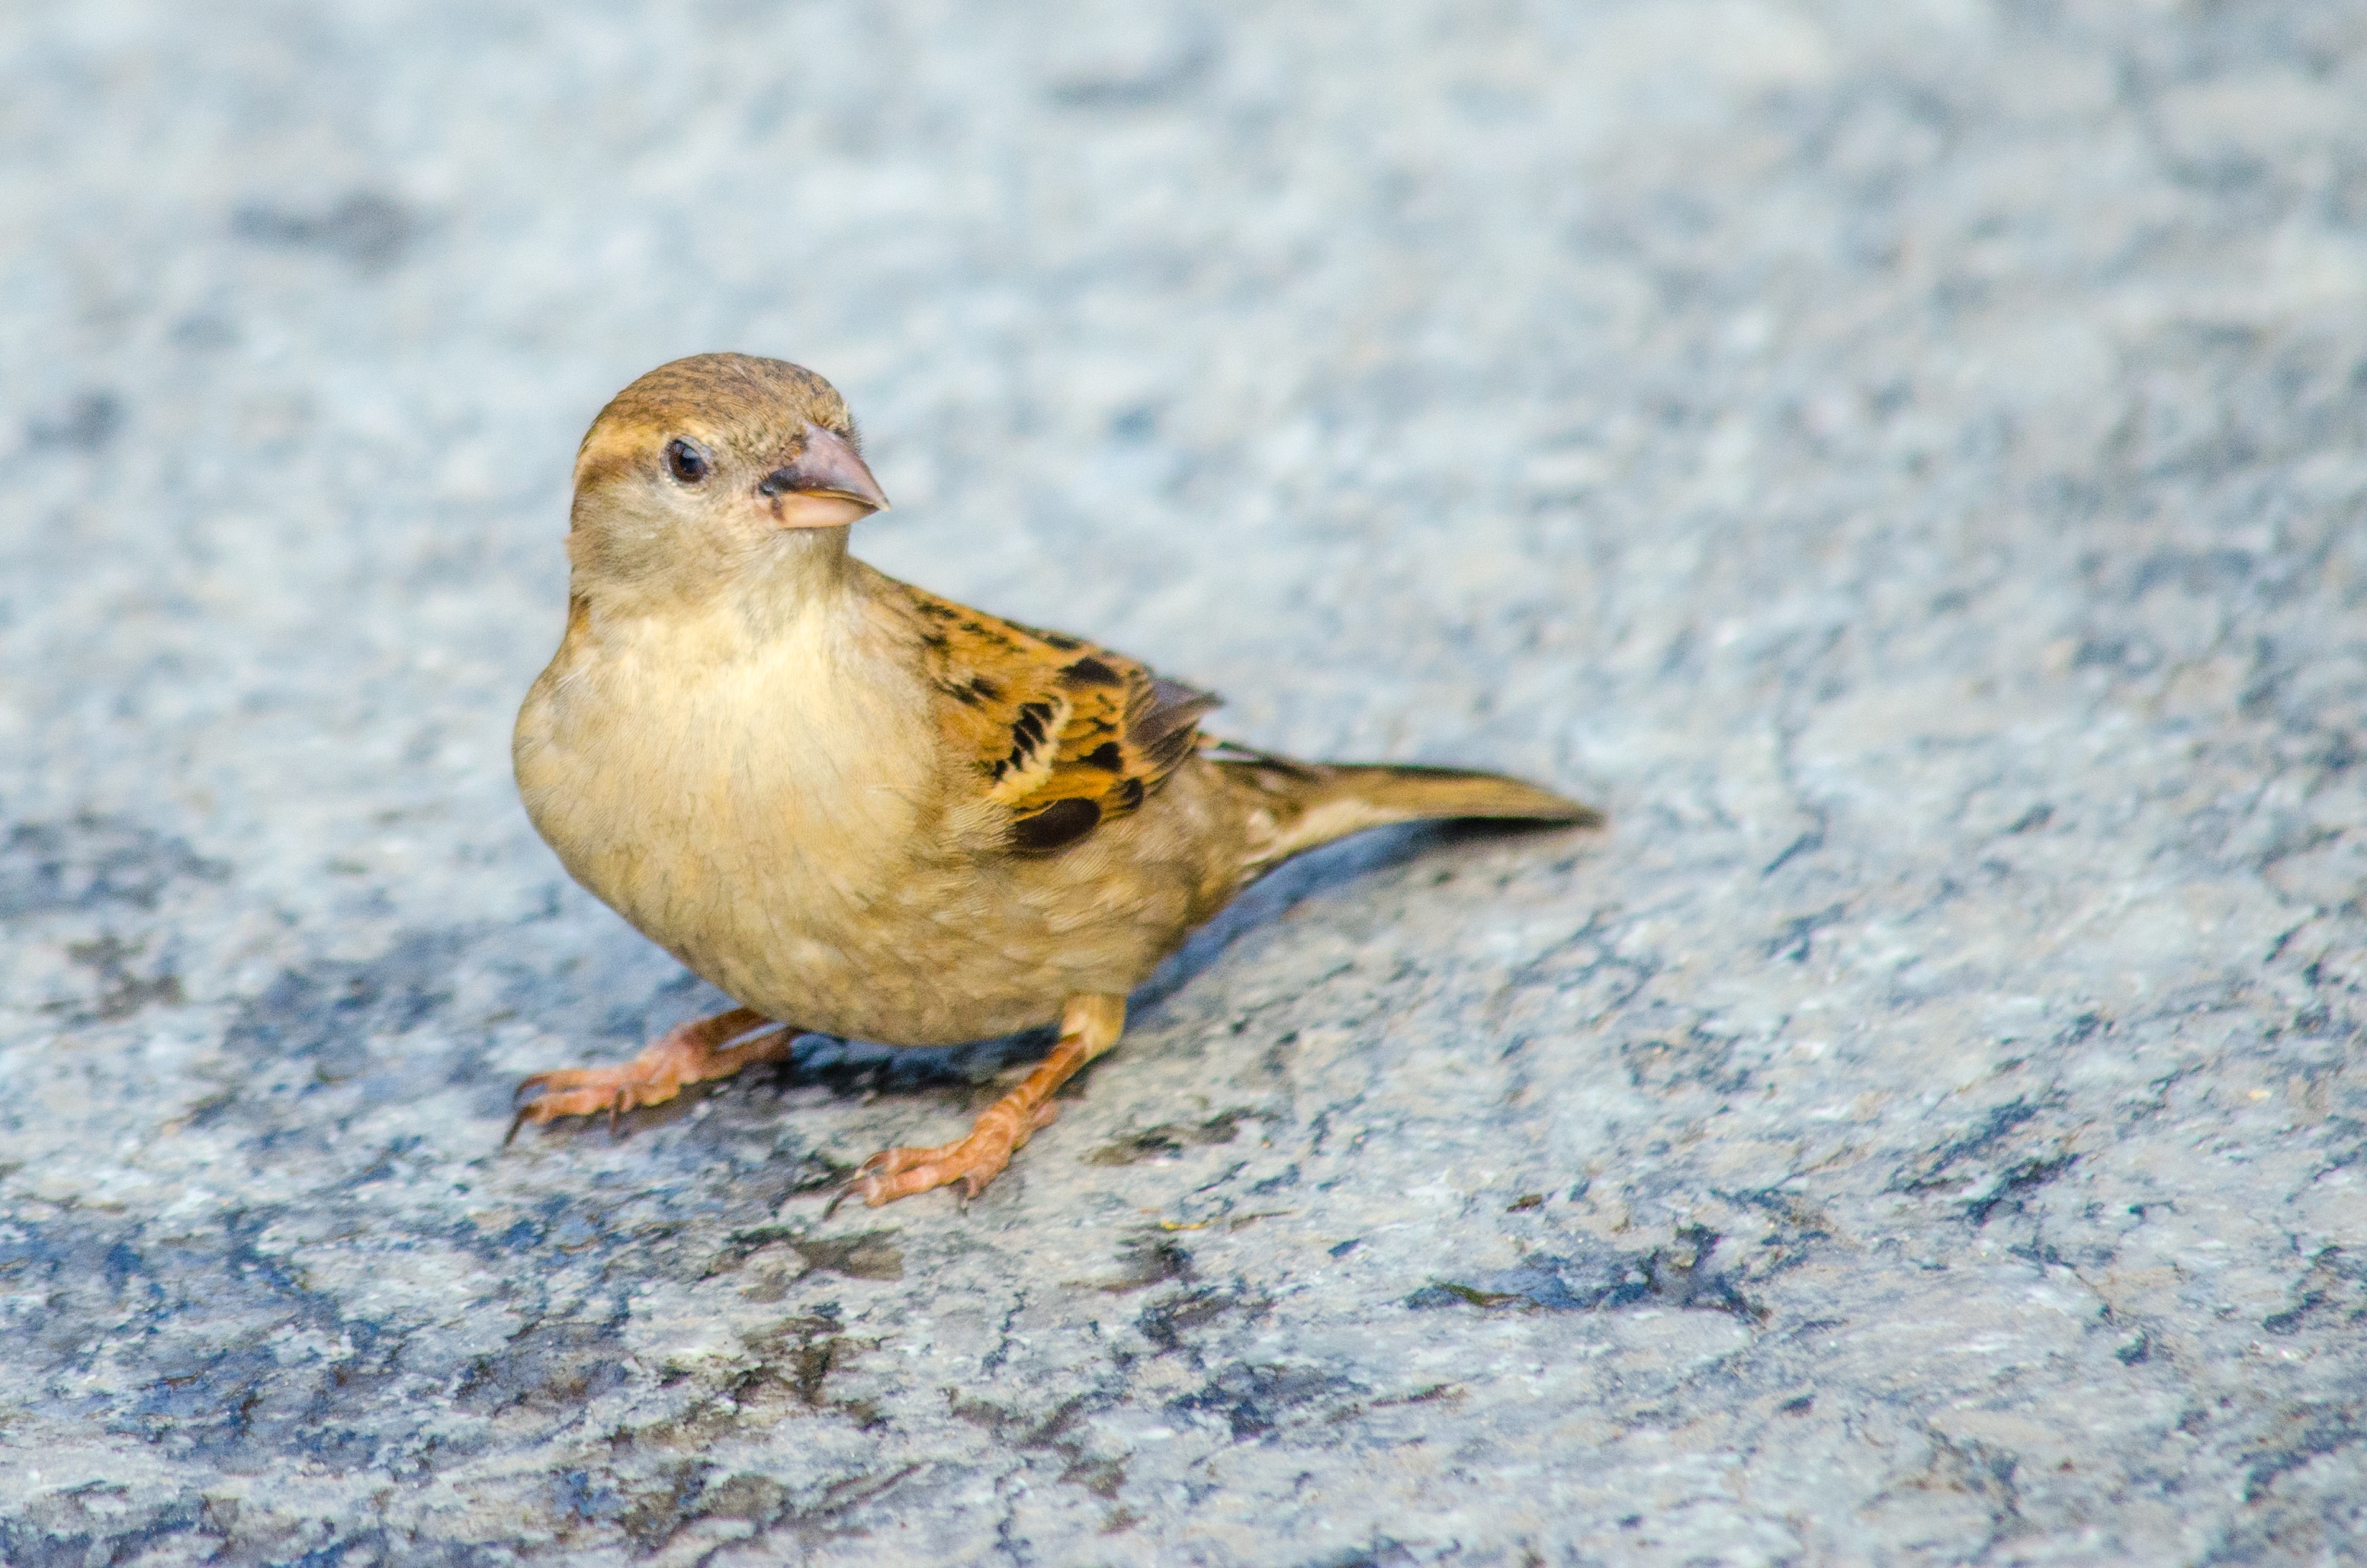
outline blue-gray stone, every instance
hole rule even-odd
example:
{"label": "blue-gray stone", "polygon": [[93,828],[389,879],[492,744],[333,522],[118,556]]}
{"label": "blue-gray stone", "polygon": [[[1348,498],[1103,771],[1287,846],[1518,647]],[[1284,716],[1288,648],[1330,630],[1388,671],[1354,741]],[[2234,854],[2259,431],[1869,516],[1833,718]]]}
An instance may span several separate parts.
{"label": "blue-gray stone", "polygon": [[[2206,1563],[2359,1561],[2367,1508],[2367,1085],[2358,1066],[2367,940],[2367,14],[2355,5],[1850,0],[1085,7],[883,4],[182,6],[41,0],[0,18],[0,1552],[11,1563]],[[896,510],[858,535],[870,559],[963,600],[1096,636],[1231,698],[1210,728],[1278,751],[1506,767],[1603,802],[1603,834],[1381,834],[1287,869],[1196,942],[1137,1005],[1129,1038],[984,1197],[823,1213],[832,1182],[877,1146],[950,1137],[1040,1041],[907,1054],[807,1037],[791,1061],[629,1121],[501,1139],[520,1074],[619,1057],[718,999],[568,883],[513,798],[507,728],[563,621],[565,494],[574,441],[610,392],[661,359],[721,347],[800,359],[845,389]]]}

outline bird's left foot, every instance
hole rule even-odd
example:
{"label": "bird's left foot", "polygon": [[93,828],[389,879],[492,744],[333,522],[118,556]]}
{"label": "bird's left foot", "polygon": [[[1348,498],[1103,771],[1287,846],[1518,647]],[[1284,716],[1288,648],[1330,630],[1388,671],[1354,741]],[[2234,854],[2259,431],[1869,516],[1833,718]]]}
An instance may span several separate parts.
{"label": "bird's left foot", "polygon": [[978,1117],[970,1134],[958,1142],[932,1147],[898,1147],[868,1158],[831,1205],[855,1195],[873,1207],[959,1182],[965,1202],[979,1195],[1035,1132],[1051,1123],[1060,1112],[1050,1096],[1079,1069],[1115,1044],[1124,1026],[1123,997],[1081,993],[1070,998],[1063,1013],[1061,1036],[1050,1055],[1014,1089]]}
{"label": "bird's left foot", "polygon": [[867,1207],[877,1207],[903,1197],[959,1182],[965,1202],[979,1195],[1031,1134],[1058,1118],[1057,1105],[1024,1106],[1016,1094],[1003,1098],[978,1119],[970,1135],[954,1143],[930,1147],[900,1147],[881,1151],[866,1159],[847,1189],[848,1195],[860,1195]]}

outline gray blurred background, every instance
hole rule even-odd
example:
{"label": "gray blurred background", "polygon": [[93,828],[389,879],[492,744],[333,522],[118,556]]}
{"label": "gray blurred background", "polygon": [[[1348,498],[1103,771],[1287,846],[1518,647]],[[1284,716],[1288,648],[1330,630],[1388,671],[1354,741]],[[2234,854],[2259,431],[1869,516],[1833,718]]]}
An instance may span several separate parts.
{"label": "gray blurred background", "polygon": [[[630,1562],[1460,1564],[2355,1562],[2367,1506],[2367,1086],[2355,1064],[2367,964],[2361,738],[2367,651],[2367,18],[2358,6],[1945,0],[1083,7],[816,4],[533,7],[15,6],[0,31],[0,1559],[13,1564]],[[632,1122],[498,1142],[519,1073],[608,1059],[717,999],[566,882],[514,802],[507,728],[563,619],[565,492],[574,441],[610,392],[662,359],[719,347],[798,359],[847,393],[896,512],[858,533],[867,559],[992,610],[1089,634],[1229,696],[1214,730],[1291,753],[1502,766],[1603,803],[1600,835],[1383,834],[1294,867],[1186,953],[1065,1113],[966,1214],[942,1195],[823,1220],[820,1194],[874,1147],[951,1136],[1024,1047],[899,1055],[832,1043]]]}

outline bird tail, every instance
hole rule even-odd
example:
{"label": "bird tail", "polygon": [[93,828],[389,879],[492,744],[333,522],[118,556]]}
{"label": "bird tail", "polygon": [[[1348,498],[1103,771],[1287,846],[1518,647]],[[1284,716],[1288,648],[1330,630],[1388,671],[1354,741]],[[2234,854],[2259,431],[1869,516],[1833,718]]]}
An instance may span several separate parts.
{"label": "bird tail", "polygon": [[1600,811],[1525,782],[1492,773],[1420,766],[1306,764],[1222,741],[1205,753],[1245,807],[1254,838],[1245,868],[1253,876],[1308,850],[1368,828],[1421,820],[1481,819],[1596,827],[1603,820]]}

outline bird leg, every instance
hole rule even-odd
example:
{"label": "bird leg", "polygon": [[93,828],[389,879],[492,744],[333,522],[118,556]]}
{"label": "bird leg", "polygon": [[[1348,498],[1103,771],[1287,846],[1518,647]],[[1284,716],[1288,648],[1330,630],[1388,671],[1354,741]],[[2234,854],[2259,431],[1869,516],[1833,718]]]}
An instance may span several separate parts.
{"label": "bird leg", "polygon": [[1059,1041],[1047,1058],[1018,1086],[978,1116],[969,1135],[956,1143],[932,1147],[901,1147],[881,1151],[865,1161],[842,1195],[860,1195],[870,1207],[959,1181],[965,1200],[978,1196],[1034,1133],[1056,1120],[1059,1109],[1050,1097],[1079,1069],[1117,1044],[1124,1024],[1125,998],[1114,995],[1081,994],[1070,998],[1064,1007]]}
{"label": "bird leg", "polygon": [[669,1101],[688,1084],[727,1077],[757,1061],[777,1060],[785,1055],[796,1033],[783,1026],[736,1046],[730,1043],[774,1022],[743,1007],[678,1026],[644,1048],[633,1060],[618,1066],[552,1071],[526,1077],[518,1086],[517,1096],[534,1096],[518,1109],[505,1145],[525,1122],[546,1123],[561,1117],[608,1112],[611,1132],[624,1110]]}

